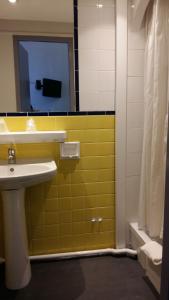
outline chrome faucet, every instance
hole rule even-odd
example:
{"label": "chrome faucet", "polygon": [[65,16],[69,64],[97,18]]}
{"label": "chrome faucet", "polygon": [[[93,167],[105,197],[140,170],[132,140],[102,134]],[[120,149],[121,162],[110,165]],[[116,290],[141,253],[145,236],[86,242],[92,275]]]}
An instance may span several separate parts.
{"label": "chrome faucet", "polygon": [[9,149],[8,147],[8,164],[15,164],[16,163],[16,159],[15,148],[14,150],[13,145],[11,145]]}

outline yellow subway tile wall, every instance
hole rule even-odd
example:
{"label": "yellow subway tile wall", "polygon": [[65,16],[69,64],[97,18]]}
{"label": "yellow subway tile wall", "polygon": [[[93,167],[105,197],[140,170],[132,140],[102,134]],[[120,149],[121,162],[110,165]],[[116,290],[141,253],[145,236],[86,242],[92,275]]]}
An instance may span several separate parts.
{"label": "yellow subway tile wall", "polygon": [[[34,117],[35,122],[38,130],[66,130],[68,136],[67,141],[80,141],[81,151],[81,156],[80,160],[61,160],[59,152],[59,143],[22,144],[16,145],[16,158],[23,158],[52,157],[56,162],[58,169],[57,174],[52,181],[29,188],[26,192],[26,201],[25,199],[29,247],[29,252],[31,255],[55,253],[115,247],[115,116],[62,116],[60,117]],[[27,117],[4,118],[10,131],[20,131],[25,130],[26,126]],[[10,145],[2,145],[0,153],[0,159],[7,159],[7,149]],[[0,253],[3,257],[3,225],[1,221],[0,228]],[[91,219],[100,217],[104,220],[100,223],[92,223]],[[2,221],[2,203],[0,203],[0,218]]]}

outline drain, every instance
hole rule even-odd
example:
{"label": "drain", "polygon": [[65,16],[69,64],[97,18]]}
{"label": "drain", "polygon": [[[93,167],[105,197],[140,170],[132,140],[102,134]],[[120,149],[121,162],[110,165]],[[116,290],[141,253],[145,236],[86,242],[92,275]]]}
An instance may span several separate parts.
{"label": "drain", "polygon": [[14,168],[10,168],[10,172],[14,172]]}

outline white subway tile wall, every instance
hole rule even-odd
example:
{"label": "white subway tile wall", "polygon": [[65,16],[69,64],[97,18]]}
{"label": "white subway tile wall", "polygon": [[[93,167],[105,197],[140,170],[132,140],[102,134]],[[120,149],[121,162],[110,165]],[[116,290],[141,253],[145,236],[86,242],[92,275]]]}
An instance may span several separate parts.
{"label": "white subway tile wall", "polygon": [[142,147],[143,135],[144,113],[144,62],[145,40],[145,28],[135,32],[131,24],[131,18],[130,16],[131,8],[129,4],[128,11],[128,73],[127,96],[127,124],[126,128],[127,132],[127,149],[126,160],[127,158],[126,167],[126,210],[126,219],[130,222],[134,221],[138,221],[138,213],[139,191],[140,181],[141,165]]}
{"label": "white subway tile wall", "polygon": [[137,153],[137,152],[141,153],[142,152],[142,148],[143,132],[143,128],[129,128],[131,129],[127,129],[127,153]]}
{"label": "white subway tile wall", "polygon": [[144,112],[144,103],[142,102],[128,102],[127,107],[127,127],[130,131],[130,128],[143,128],[143,124],[144,122],[143,118]]}
{"label": "white subway tile wall", "polygon": [[115,110],[115,37],[115,0],[103,0],[101,4],[103,5],[100,9],[98,6],[98,1],[94,0],[79,0],[78,5],[79,6],[78,13],[79,18],[78,22],[79,48],[79,80],[80,102],[80,111],[90,111],[94,110],[98,111]]}
{"label": "white subway tile wall", "polygon": [[139,77],[143,76],[144,72],[144,52],[145,51],[136,49],[134,50],[130,50],[130,47],[128,50],[128,76],[131,77],[135,77],[139,76]]}
{"label": "white subway tile wall", "polygon": [[128,102],[135,102],[135,103],[139,102],[139,103],[143,102],[144,96],[144,80],[143,76],[139,76],[141,77],[128,77],[128,92],[127,96]]}
{"label": "white subway tile wall", "polygon": [[136,201],[138,198],[140,182],[140,177],[138,176],[128,176],[127,179],[127,186],[126,190],[127,196],[128,201],[126,207],[126,213],[130,222],[133,222],[138,221],[138,201]]}

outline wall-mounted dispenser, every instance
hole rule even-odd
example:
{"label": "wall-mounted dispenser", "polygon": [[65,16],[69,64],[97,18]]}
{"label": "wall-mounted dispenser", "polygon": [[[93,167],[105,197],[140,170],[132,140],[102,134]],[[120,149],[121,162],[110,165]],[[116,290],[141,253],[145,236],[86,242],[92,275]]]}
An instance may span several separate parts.
{"label": "wall-mounted dispenser", "polygon": [[60,144],[60,155],[61,159],[80,159],[80,142],[65,142]]}

